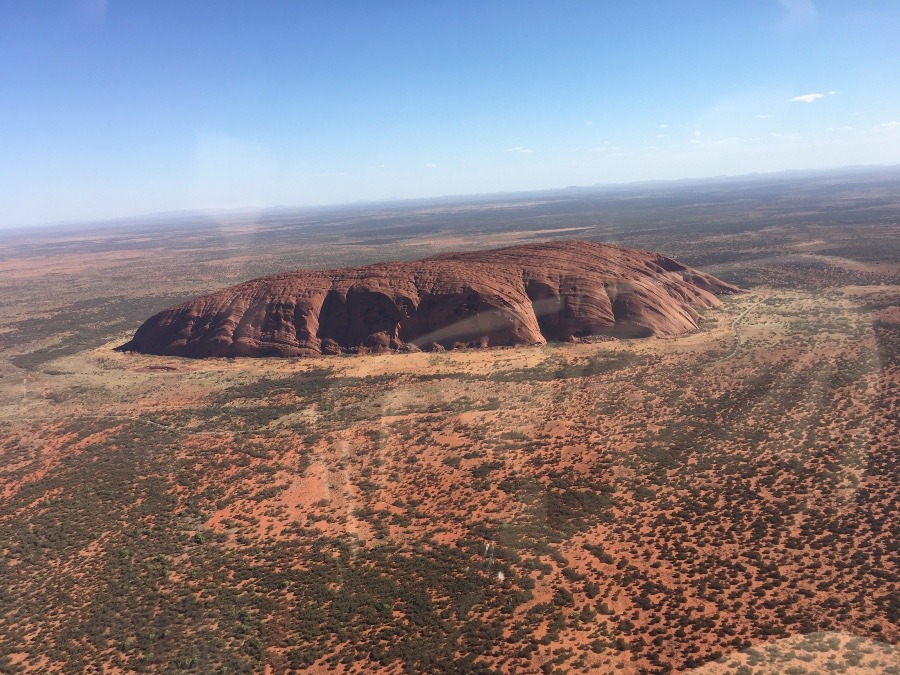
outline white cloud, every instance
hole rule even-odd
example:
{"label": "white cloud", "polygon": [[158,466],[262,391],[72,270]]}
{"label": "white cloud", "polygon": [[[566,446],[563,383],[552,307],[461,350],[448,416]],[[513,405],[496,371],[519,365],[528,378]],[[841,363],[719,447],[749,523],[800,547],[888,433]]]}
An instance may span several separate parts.
{"label": "white cloud", "polygon": [[769,119],[772,117],[770,114],[757,114],[755,117],[760,120]]}
{"label": "white cloud", "polygon": [[846,131],[853,130],[853,127],[848,125],[844,125],[844,126],[833,127],[829,127],[825,130],[832,132],[841,131]]}
{"label": "white cloud", "polygon": [[696,130],[693,132],[693,136],[697,137],[702,136],[702,132],[698,130]]}
{"label": "white cloud", "polygon": [[786,12],[783,22],[783,26],[787,28],[796,28],[813,23],[817,18],[818,14],[816,6],[812,0],[778,0],[779,3]]}
{"label": "white cloud", "polygon": [[428,163],[424,165],[424,168],[429,169],[435,169],[439,166],[435,163]]}
{"label": "white cloud", "polygon": [[504,152],[514,152],[522,154],[528,154],[533,153],[533,150],[531,149],[520,146],[516,146],[514,147],[505,149]]}
{"label": "white cloud", "polygon": [[660,124],[659,127],[661,129],[666,129],[670,126],[667,124]]}
{"label": "white cloud", "polygon": [[818,93],[811,93],[792,97],[794,98],[789,99],[789,102],[801,102],[809,104],[815,102],[815,101],[824,97],[824,94]]}
{"label": "white cloud", "polygon": [[896,120],[892,120],[894,121],[885,122],[880,124],[879,126],[883,128],[893,127],[900,126],[900,121]]}

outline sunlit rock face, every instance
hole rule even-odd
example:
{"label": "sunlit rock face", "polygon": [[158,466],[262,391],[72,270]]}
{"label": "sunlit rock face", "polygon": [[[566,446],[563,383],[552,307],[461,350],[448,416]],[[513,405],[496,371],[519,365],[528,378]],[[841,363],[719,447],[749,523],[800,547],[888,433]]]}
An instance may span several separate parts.
{"label": "sunlit rock face", "polygon": [[584,241],[570,241],[531,244],[484,251],[440,255],[413,262],[394,262],[334,270],[299,270],[256,279],[179,304],[148,319],[120,350],[190,357],[285,356],[314,356],[343,353],[371,353],[540,344],[549,341],[568,341],[587,336],[639,337],[680,334],[697,328],[698,309],[718,306],[717,295],[739,292],[737,288],[657,253]]}

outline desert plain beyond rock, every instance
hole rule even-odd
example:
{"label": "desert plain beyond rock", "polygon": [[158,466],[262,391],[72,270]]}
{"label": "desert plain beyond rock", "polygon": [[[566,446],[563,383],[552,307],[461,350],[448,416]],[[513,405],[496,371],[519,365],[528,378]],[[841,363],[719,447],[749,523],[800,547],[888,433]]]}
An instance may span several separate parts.
{"label": "desert plain beyond rock", "polygon": [[325,354],[452,349],[461,346],[487,347],[539,344],[597,335],[625,338],[680,334],[698,328],[699,309],[720,305],[717,295],[736,293],[739,289],[660,254],[587,241],[567,240],[480,251],[437,255],[413,262],[389,262],[345,269],[292,271],[259,278],[176,305],[149,318],[119,350],[190,357],[279,356],[317,356]]}

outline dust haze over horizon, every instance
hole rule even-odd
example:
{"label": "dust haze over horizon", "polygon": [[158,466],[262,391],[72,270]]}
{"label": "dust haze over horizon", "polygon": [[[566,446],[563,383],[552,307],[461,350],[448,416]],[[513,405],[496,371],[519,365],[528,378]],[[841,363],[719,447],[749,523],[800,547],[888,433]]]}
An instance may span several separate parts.
{"label": "dust haze over horizon", "polygon": [[900,7],[886,0],[859,5],[809,0],[663,5],[643,1],[615,8],[587,2],[498,4],[284,5],[261,9],[234,3],[129,5],[111,0],[75,0],[40,6],[12,2],[0,8],[0,52],[7,67],[0,77],[0,203],[0,228],[117,218],[169,211],[303,206],[518,191],[856,165],[896,164],[900,159],[900,55],[895,36],[900,28]]}

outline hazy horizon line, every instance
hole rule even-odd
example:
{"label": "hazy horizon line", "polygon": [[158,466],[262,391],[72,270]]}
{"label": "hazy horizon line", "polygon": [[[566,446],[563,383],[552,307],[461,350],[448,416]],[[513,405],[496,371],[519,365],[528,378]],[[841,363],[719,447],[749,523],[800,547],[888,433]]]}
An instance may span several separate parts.
{"label": "hazy horizon line", "polygon": [[246,212],[262,212],[276,210],[337,210],[362,206],[371,206],[455,199],[474,199],[510,195],[520,195],[561,192],[575,189],[622,188],[631,186],[672,184],[691,182],[713,182],[719,180],[737,180],[758,177],[774,177],[786,174],[820,174],[863,170],[900,169],[900,163],[880,164],[854,164],[825,168],[792,168],[773,171],[760,171],[737,174],[722,174],[673,178],[651,179],[517,190],[503,190],[492,192],[448,193],[414,197],[390,197],[349,201],[302,204],[283,204],[232,206],[186,207],[87,219],[45,221],[22,225],[0,226],[0,231],[9,232],[36,229],[70,228],[163,218],[174,219],[180,217],[239,214]]}

